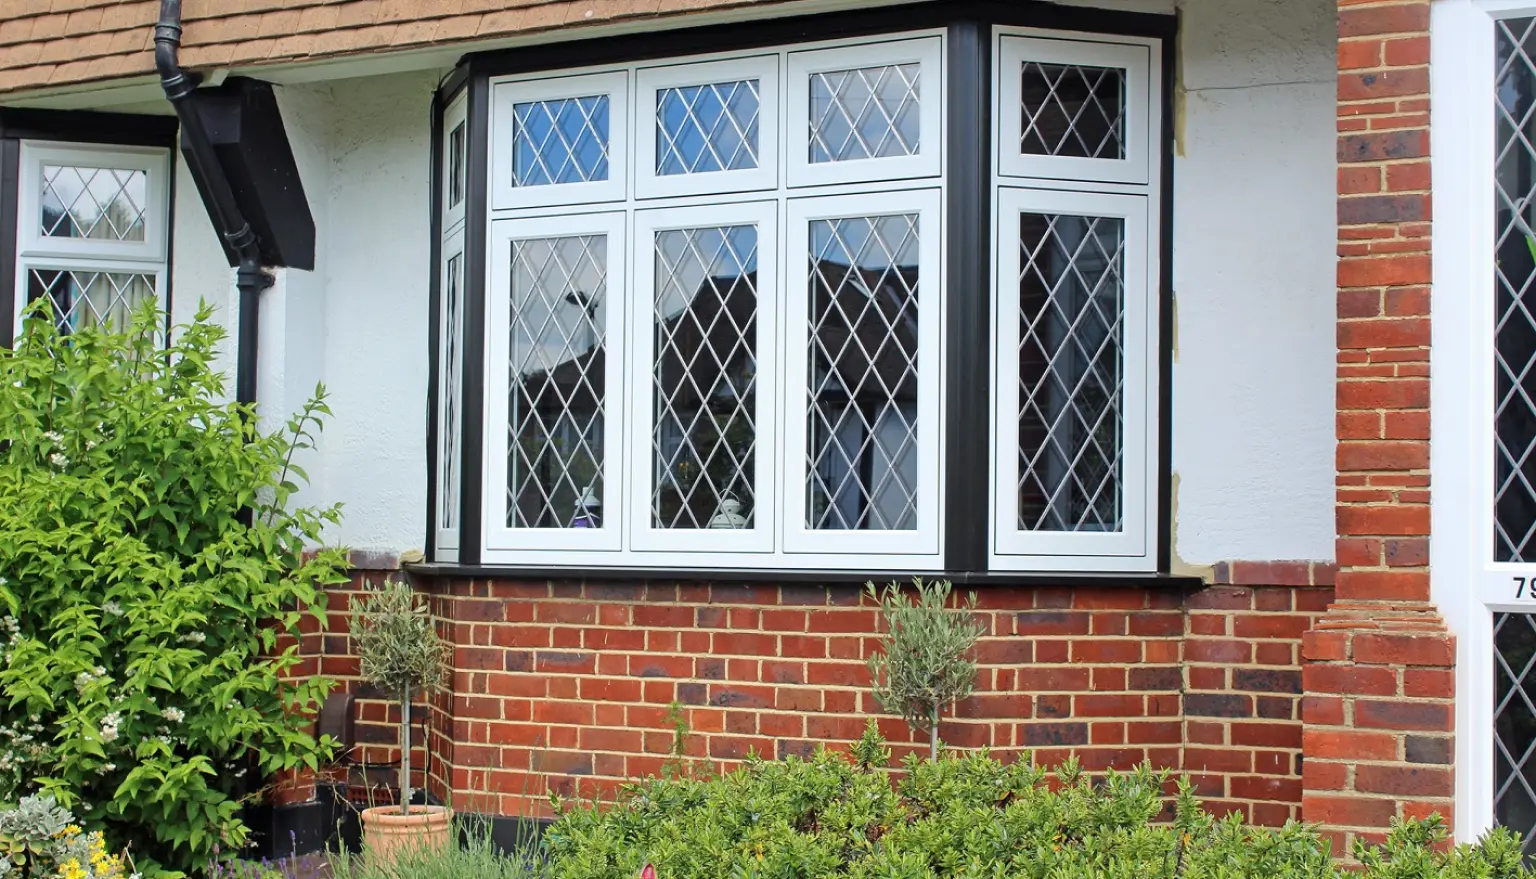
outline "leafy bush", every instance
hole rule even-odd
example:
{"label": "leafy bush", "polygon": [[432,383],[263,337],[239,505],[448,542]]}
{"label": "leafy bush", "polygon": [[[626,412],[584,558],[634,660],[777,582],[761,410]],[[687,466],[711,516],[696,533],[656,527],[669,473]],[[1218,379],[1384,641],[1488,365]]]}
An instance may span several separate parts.
{"label": "leafy bush", "polygon": [[[871,732],[856,750],[859,761],[823,749],[809,760],[749,761],[743,768],[717,780],[663,779],[633,785],[614,806],[598,810],[557,802],[562,814],[545,835],[549,879],[634,879],[648,863],[661,879],[1158,879],[1339,879],[1347,874],[1332,862],[1326,844],[1310,829],[1294,823],[1278,830],[1245,827],[1237,816],[1219,821],[1203,811],[1186,786],[1180,786],[1172,821],[1161,821],[1169,777],[1145,767],[1129,773],[1110,773],[1096,784],[1070,764],[1053,777],[1023,761],[1006,766],[982,753],[925,762],[910,757],[896,786],[882,769],[884,747]],[[1432,847],[1444,832],[1436,819],[1395,827],[1385,851],[1360,850],[1369,879],[1511,879],[1531,876],[1521,868],[1518,839],[1498,830],[1478,845],[1443,854]]]}
{"label": "leafy bush", "polygon": [[100,832],[85,833],[74,821],[73,815],[46,795],[22,798],[17,807],[0,810],[0,879],[42,879],[46,877],[62,879],[118,879],[125,874],[123,858],[108,852],[104,838]]}
{"label": "leafy bush", "polygon": [[405,581],[394,580],[371,590],[354,604],[353,637],[362,677],[385,695],[399,697],[401,712],[400,737],[400,812],[409,815],[411,766],[411,705],[414,692],[434,692],[440,689],[448,669],[448,647],[438,637],[428,608]]}
{"label": "leafy bush", "polygon": [[131,841],[141,868],[184,870],[206,863],[215,851],[239,851],[247,837],[239,816],[241,797],[265,774],[319,763],[328,750],[305,730],[327,687],[322,681],[289,679],[299,659],[296,646],[279,647],[280,635],[297,635],[303,611],[324,619],[321,586],[343,581],[344,558],[336,549],[304,555],[338,511],[285,508],[303,472],[291,465],[294,450],[307,447],[325,407],[322,394],[279,435],[258,436],[249,410],[224,401],[222,377],[210,368],[223,333],[204,308],[166,350],[159,316],[146,308],[125,332],[88,329],[63,337],[42,309],[29,318],[16,349],[0,355],[0,613],[8,613],[0,639],[0,803],[45,791],[118,847]]}
{"label": "leafy bush", "polygon": [[951,610],[947,605],[952,588],[948,581],[928,581],[915,578],[916,599],[909,602],[897,584],[892,583],[880,592],[873,583],[867,584],[868,595],[879,604],[886,631],[881,640],[882,651],[868,658],[875,697],[884,710],[900,715],[913,729],[929,733],[931,759],[937,759],[939,752],[939,726],[941,710],[972,695],[978,668],[970,653],[985,629],[972,615],[978,600],[973,592],[967,603]]}

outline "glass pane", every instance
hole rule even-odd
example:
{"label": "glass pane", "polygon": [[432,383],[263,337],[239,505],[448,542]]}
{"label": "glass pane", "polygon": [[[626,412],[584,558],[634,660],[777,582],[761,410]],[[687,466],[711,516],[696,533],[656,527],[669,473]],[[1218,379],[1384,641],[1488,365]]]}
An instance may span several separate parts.
{"label": "glass pane", "polygon": [[921,131],[920,106],[920,63],[903,64],[816,73],[810,76],[810,127],[809,162],[816,163],[914,155],[919,152]]}
{"label": "glass pane", "polygon": [[465,194],[466,180],[465,176],[466,170],[466,126],[462,121],[450,133],[448,149],[448,160],[449,208],[455,207],[462,203]]}
{"label": "glass pane", "polygon": [[439,526],[444,529],[456,529],[459,510],[459,483],[460,399],[462,384],[462,356],[463,312],[461,298],[462,254],[457,254],[449,259],[444,297],[444,330],[441,364],[443,378],[441,399],[439,403],[441,436],[439,462]]}
{"label": "glass pane", "polygon": [[806,518],[807,528],[827,530],[915,530],[917,523],[918,487],[918,353],[919,217],[915,214],[813,221],[810,225],[810,306]]}
{"label": "glass pane", "polygon": [[121,330],[129,325],[133,311],[146,301],[156,299],[155,277],[151,274],[65,270],[29,269],[28,274],[28,301],[49,298],[61,332],[67,333],[88,327],[108,325]]}
{"label": "glass pane", "polygon": [[1021,150],[1022,154],[1109,159],[1125,159],[1126,70],[1117,68],[1026,62],[1023,67]]}
{"label": "glass pane", "polygon": [[39,221],[41,234],[47,237],[92,239],[118,241],[145,241],[145,213],[147,202],[147,174],[144,170],[45,165],[42,169],[42,186]]}
{"label": "glass pane", "polygon": [[511,264],[511,294],[508,504],[507,525],[514,528],[593,528],[602,526],[606,334],[606,235],[592,235],[514,241]]}
{"label": "glass pane", "polygon": [[1531,144],[1536,136],[1536,73],[1531,60],[1536,51],[1536,17],[1497,21],[1495,216],[1497,243],[1493,257],[1495,270],[1495,449],[1495,509],[1494,558],[1500,562],[1536,561],[1536,433],[1536,295],[1531,292],[1536,273],[1531,247],[1533,213],[1532,202],[1536,195],[1536,151]]}
{"label": "glass pane", "polygon": [[653,476],[652,526],[660,529],[754,528],[755,492],[757,333],[757,227],[748,225],[667,231],[656,234],[656,298],[653,311],[655,358],[652,367],[654,402],[652,429]]}
{"label": "glass pane", "polygon": [[1494,814],[1497,823],[1524,835],[1524,849],[1528,859],[1536,852],[1536,759],[1536,693],[1536,675],[1532,674],[1536,659],[1536,616],[1529,614],[1499,613],[1494,615],[1495,702],[1494,709]]}
{"label": "glass pane", "polygon": [[757,168],[759,143],[759,82],[755,79],[697,86],[663,89],[657,93],[656,174],[673,175]]}
{"label": "glass pane", "polygon": [[1123,268],[1125,232],[1123,219],[1055,215],[1021,214],[1019,297],[1018,528],[1023,531],[1116,532],[1122,530],[1123,354],[1124,296]]}
{"label": "glass pane", "polygon": [[518,187],[607,180],[609,176],[609,96],[601,95],[515,104],[513,127],[513,184]]}

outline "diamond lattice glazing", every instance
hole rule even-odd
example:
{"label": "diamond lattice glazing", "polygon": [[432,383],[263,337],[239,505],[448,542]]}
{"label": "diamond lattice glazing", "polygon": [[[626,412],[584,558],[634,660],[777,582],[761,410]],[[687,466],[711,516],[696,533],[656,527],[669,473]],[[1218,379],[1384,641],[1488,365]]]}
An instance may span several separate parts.
{"label": "diamond lattice glazing", "polygon": [[809,162],[818,163],[916,155],[920,149],[921,127],[921,64],[910,63],[815,73],[810,78],[810,121]]}
{"label": "diamond lattice glazing", "polygon": [[808,427],[806,472],[807,528],[827,530],[914,530],[917,524],[918,398],[919,217],[914,214],[813,221],[811,225]]}
{"label": "diamond lattice glazing", "polygon": [[1494,786],[1495,821],[1522,834],[1528,860],[1536,851],[1536,752],[1536,674],[1536,615],[1515,613],[1494,614],[1495,701],[1494,708]]}
{"label": "diamond lattice glazing", "polygon": [[653,527],[669,529],[705,529],[730,499],[740,504],[738,527],[753,528],[755,507],[757,328],[757,228],[751,225],[662,231],[656,235],[656,295],[653,313],[654,332],[652,454],[655,479],[651,511]]}
{"label": "diamond lattice glazing", "polygon": [[444,529],[457,528],[459,509],[459,479],[460,401],[462,381],[462,357],[463,313],[461,299],[462,255],[456,255],[449,259],[444,295],[443,392],[440,404],[442,440],[439,467],[439,526]]}
{"label": "diamond lattice glazing", "polygon": [[604,234],[514,241],[511,262],[511,292],[508,499],[507,526],[515,528],[598,527],[603,496],[605,407],[607,242]]}
{"label": "diamond lattice glazing", "polygon": [[50,300],[60,330],[65,333],[90,327],[108,325],[120,329],[126,328],[130,323],[132,314],[144,301],[156,299],[155,277],[151,274],[100,271],[29,269],[28,274],[28,301],[46,298]]}
{"label": "diamond lattice glazing", "polygon": [[760,96],[758,80],[743,80],[663,89],[657,93],[656,128],[656,174],[665,176],[758,168]]}
{"label": "diamond lattice glazing", "polygon": [[1531,246],[1533,212],[1532,203],[1536,196],[1536,121],[1536,70],[1531,59],[1536,50],[1536,18],[1498,20],[1495,27],[1497,53],[1495,159],[1495,207],[1496,251],[1493,255],[1495,272],[1495,434],[1494,438],[1495,560],[1520,562],[1536,560],[1536,433],[1536,297],[1531,292],[1536,269]]}
{"label": "diamond lattice glazing", "polygon": [[1026,62],[1023,66],[1021,153],[1025,154],[1103,159],[1121,159],[1125,158],[1126,71],[1120,68]]}
{"label": "diamond lattice glazing", "polygon": [[145,217],[147,198],[147,174],[143,170],[46,165],[42,169],[40,232],[44,237],[128,241],[145,241]]}
{"label": "diamond lattice glazing", "polygon": [[1120,218],[1021,214],[1019,298],[1020,343],[1018,528],[1024,531],[1118,531],[1122,529],[1122,437],[1124,284],[1123,275],[1124,222]]}
{"label": "diamond lattice glazing", "polygon": [[520,187],[609,180],[609,96],[600,95],[564,99],[519,103],[514,106],[513,137],[513,182]]}

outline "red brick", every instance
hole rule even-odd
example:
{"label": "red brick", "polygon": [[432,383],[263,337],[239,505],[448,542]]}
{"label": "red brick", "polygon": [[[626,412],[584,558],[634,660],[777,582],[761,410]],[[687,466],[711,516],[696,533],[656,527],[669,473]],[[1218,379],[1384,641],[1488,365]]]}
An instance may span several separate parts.
{"label": "red brick", "polygon": [[1301,750],[1310,759],[1336,759],[1348,761],[1365,760],[1391,761],[1399,759],[1396,739],[1391,733],[1350,730],[1308,728],[1303,731]]}
{"label": "red brick", "polygon": [[1361,728],[1394,730],[1447,732],[1452,729],[1453,718],[1450,704],[1445,702],[1416,702],[1360,700],[1354,704],[1355,725]]}
{"label": "red brick", "polygon": [[1425,2],[1412,2],[1394,5],[1353,8],[1341,8],[1338,17],[1338,32],[1340,39],[1380,34],[1409,34],[1426,33],[1429,28],[1429,4]]}
{"label": "red brick", "polygon": [[[1346,796],[1308,794],[1303,796],[1302,805],[1303,821],[1339,827],[1387,827],[1396,813],[1396,805],[1392,800]],[[1313,789],[1309,783],[1308,790]]]}
{"label": "red brick", "polygon": [[1310,693],[1327,693],[1331,694],[1391,696],[1398,692],[1397,675],[1392,669],[1351,665],[1335,665],[1309,664],[1303,671],[1305,689]]}
{"label": "red brick", "polygon": [[1406,256],[1402,256],[1341,259],[1338,264],[1337,275],[1339,287],[1375,287],[1410,284],[1425,284],[1431,281],[1431,259],[1427,256]]}
{"label": "red brick", "polygon": [[1421,636],[1402,634],[1381,635],[1373,634],[1360,634],[1354,640],[1354,659],[1359,662],[1400,665],[1432,666],[1446,668],[1453,666],[1455,659],[1454,641],[1450,637],[1437,635]]}
{"label": "red brick", "polygon": [[1383,766],[1361,765],[1355,769],[1355,786],[1357,790],[1366,793],[1378,793],[1410,797],[1451,797],[1454,793],[1451,769],[1447,768],[1416,766]]}

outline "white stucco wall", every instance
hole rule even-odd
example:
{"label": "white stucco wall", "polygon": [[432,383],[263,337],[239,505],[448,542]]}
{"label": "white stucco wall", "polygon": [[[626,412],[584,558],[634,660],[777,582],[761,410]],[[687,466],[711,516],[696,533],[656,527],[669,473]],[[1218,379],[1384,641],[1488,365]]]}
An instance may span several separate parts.
{"label": "white stucco wall", "polygon": [[1176,299],[1177,349],[1174,372],[1175,558],[1196,566],[1227,560],[1331,559],[1333,555],[1335,295],[1335,160],[1336,6],[1333,0],[1179,0],[1182,17],[1180,81],[1183,89],[1175,174],[1174,284]]}
{"label": "white stucco wall", "polygon": [[318,231],[315,271],[282,270],[263,300],[259,399],[265,427],[275,429],[311,397],[318,383],[324,383],[332,413],[315,449],[303,462],[313,481],[299,499],[316,505],[343,504],[343,524],[329,538],[353,548],[396,552],[423,546],[426,510],[425,442],[428,368],[427,321],[431,231],[429,227],[430,103],[436,73],[412,73],[280,88],[279,100]]}
{"label": "white stucco wall", "polygon": [[[1177,349],[1173,375],[1175,500],[1174,547],[1178,565],[1196,568],[1224,560],[1330,559],[1333,551],[1334,175],[1335,5],[1329,0],[1178,0],[1182,26],[1174,219]],[[333,538],[354,548],[399,551],[422,546],[425,531],[428,281],[430,270],[428,107],[436,71],[279,87],[279,99],[317,222],[319,258],[315,273],[283,272],[264,301],[260,399],[270,425],[302,404],[319,380],[328,386],[334,415],[307,465],[315,485],[302,497],[312,503],[344,502],[344,524]],[[176,271],[178,292],[229,277],[188,180],[178,199]]]}

